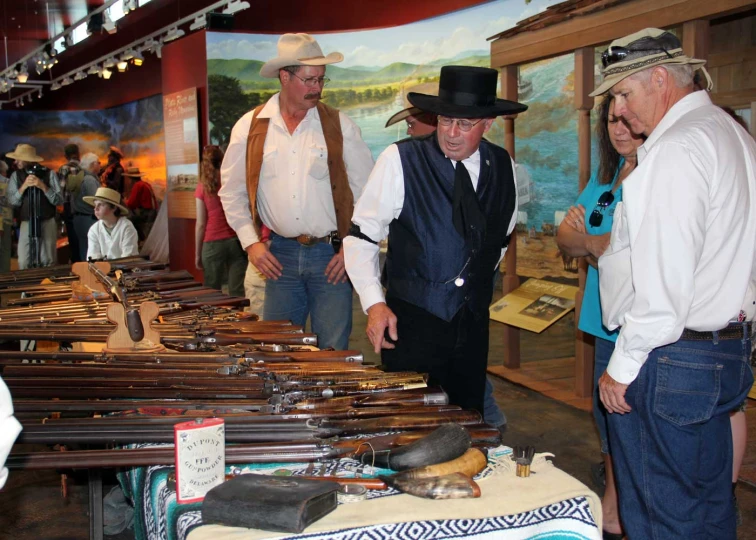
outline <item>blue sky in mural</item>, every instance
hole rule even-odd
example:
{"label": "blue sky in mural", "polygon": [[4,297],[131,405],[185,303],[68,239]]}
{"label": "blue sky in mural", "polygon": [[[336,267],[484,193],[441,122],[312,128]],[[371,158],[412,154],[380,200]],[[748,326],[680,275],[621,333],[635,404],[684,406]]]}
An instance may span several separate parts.
{"label": "blue sky in mural", "polygon": [[[402,122],[388,129],[384,125],[389,116],[407,106],[405,95],[410,91],[428,92],[437,82],[440,66],[457,63],[490,66],[490,43],[487,38],[514,26],[517,22],[540,12],[558,1],[536,0],[527,5],[523,0],[499,0],[439,17],[393,28],[316,35],[325,54],[334,51],[344,53],[345,61],[327,68],[332,81],[323,94],[326,102],[339,108],[355,120],[375,158],[392,142],[404,137],[406,127]],[[520,210],[528,213],[528,225],[540,230],[543,223],[554,223],[554,211],[567,209],[577,197],[577,153],[576,112],[573,105],[573,55],[568,55],[520,67],[520,99],[531,108],[516,120],[516,151],[518,163],[524,166],[524,172],[518,172],[522,196]],[[265,92],[277,92],[277,80],[259,78],[259,65],[276,55],[278,35],[211,33],[207,34],[208,72],[211,76],[209,97],[211,117],[220,117],[212,112],[228,107],[229,98],[214,99],[213,75],[236,79],[243,93],[265,99]],[[497,122],[487,138],[498,144],[503,144],[503,122]],[[244,112],[235,112],[232,117],[239,117]],[[214,143],[224,144],[223,136]]]}
{"label": "blue sky in mural", "polygon": [[[558,0],[535,0],[526,5],[524,0],[499,0],[442,16],[406,25],[391,28],[330,34],[319,34],[317,39],[326,54],[333,51],[343,52],[346,60],[338,65],[345,67],[363,66],[370,67],[387,65],[393,62],[427,63],[468,51],[489,52],[490,43],[485,39],[513,26],[516,22],[533,15],[558,2]],[[209,33],[207,43],[208,59],[248,59],[264,61],[275,56],[277,36],[263,35],[252,35],[242,41],[232,34]]]}

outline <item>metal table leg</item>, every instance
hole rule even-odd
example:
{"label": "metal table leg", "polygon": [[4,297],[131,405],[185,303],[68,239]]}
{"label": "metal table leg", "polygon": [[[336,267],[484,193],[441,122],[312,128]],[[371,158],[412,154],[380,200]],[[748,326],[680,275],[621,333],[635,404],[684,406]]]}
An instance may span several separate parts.
{"label": "metal table leg", "polygon": [[104,536],[103,495],[101,470],[98,468],[91,468],[88,474],[89,496],[89,516],[90,532],[89,536],[90,540],[103,540]]}

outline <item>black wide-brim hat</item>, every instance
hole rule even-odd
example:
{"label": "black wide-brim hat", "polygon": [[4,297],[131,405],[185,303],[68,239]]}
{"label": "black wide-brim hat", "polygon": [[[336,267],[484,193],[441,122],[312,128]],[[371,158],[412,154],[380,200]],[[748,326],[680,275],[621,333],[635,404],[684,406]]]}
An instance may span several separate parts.
{"label": "black wide-brim hat", "polygon": [[527,110],[527,105],[512,101],[496,98],[496,92],[498,77],[498,71],[493,69],[468,66],[443,66],[440,71],[439,96],[410,92],[407,96],[410,103],[417,108],[440,115],[457,118],[487,118],[520,113]]}

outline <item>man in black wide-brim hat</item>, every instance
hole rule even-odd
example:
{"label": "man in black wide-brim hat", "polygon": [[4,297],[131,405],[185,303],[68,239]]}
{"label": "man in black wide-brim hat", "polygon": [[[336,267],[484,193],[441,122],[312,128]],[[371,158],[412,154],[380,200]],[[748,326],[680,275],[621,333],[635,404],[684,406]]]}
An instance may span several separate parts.
{"label": "man in black wide-brim hat", "polygon": [[[367,334],[389,372],[409,370],[428,373],[431,385],[442,385],[453,404],[482,411],[488,350],[488,307],[492,299],[494,276],[516,223],[517,197],[513,162],[506,150],[483,139],[496,117],[524,112],[527,106],[496,98],[497,70],[464,66],[442,67],[438,96],[411,93],[407,96],[412,105],[439,116],[436,134],[397,142],[382,152],[355,207],[350,234],[344,241],[346,269],[368,315]],[[378,269],[378,245],[388,234],[389,246],[386,262],[387,291],[384,297]]]}

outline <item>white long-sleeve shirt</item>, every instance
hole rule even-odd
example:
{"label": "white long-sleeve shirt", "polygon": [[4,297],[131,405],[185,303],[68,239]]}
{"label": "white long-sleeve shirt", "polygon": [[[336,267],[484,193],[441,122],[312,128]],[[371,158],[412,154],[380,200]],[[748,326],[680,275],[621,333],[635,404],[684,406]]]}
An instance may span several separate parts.
{"label": "white long-sleeve shirt", "polygon": [[756,280],[754,258],[756,251],[756,145],[750,135],[712,102],[706,92],[698,91],[688,95],[673,106],[638,150],[638,166],[623,183],[623,203],[616,209],[610,247],[599,260],[601,301],[604,323],[610,329],[621,328],[607,371],[617,382],[628,384],[634,381],[652,349],[676,342],[685,328],[698,331],[721,330],[743,310],[747,320],[753,320],[756,309]]}
{"label": "white long-sleeve shirt", "polygon": [[[294,237],[305,234],[321,237],[337,229],[327,158],[327,148],[317,108],[311,108],[291,135],[280,113],[279,94],[275,94],[260,111],[260,118],[269,118],[270,122],[263,149],[263,159],[257,194],[257,206],[262,222],[279,235],[286,237]],[[246,181],[246,151],[248,134],[255,111],[249,111],[235,124],[221,168],[221,187],[219,194],[229,225],[234,229],[244,249],[259,240],[252,223]],[[344,114],[340,112],[340,121],[343,137],[343,156],[350,187],[356,200],[360,196],[373,166],[373,160],[369,149],[362,139],[359,127]]]}
{"label": "white long-sleeve shirt", "polygon": [[138,255],[138,234],[132,222],[127,217],[120,217],[112,231],[107,231],[103,221],[99,220],[91,226],[88,232],[88,245],[87,258],[100,259],[104,257],[109,260]]}
{"label": "white long-sleeve shirt", "polygon": [[[352,221],[360,227],[362,233],[376,242],[384,240],[388,235],[390,223],[401,214],[404,202],[404,175],[399,150],[396,144],[391,144],[379,157],[362,194],[356,204]],[[351,281],[360,298],[364,311],[376,303],[385,302],[385,296],[380,282],[379,249],[377,245],[349,235],[343,242],[345,253],[345,266]],[[473,188],[477,190],[480,167],[480,151],[476,152],[462,162],[469,173]],[[509,224],[507,233],[510,235],[516,224],[517,212],[515,211]],[[501,251],[501,258],[506,253],[506,247]],[[450,159],[453,166],[457,163]],[[515,170],[512,161],[513,175]]]}
{"label": "white long-sleeve shirt", "polygon": [[13,415],[13,406],[10,393],[2,378],[0,378],[0,489],[4,486],[8,476],[8,469],[4,467],[5,462],[18,435],[22,429],[21,425]]}

